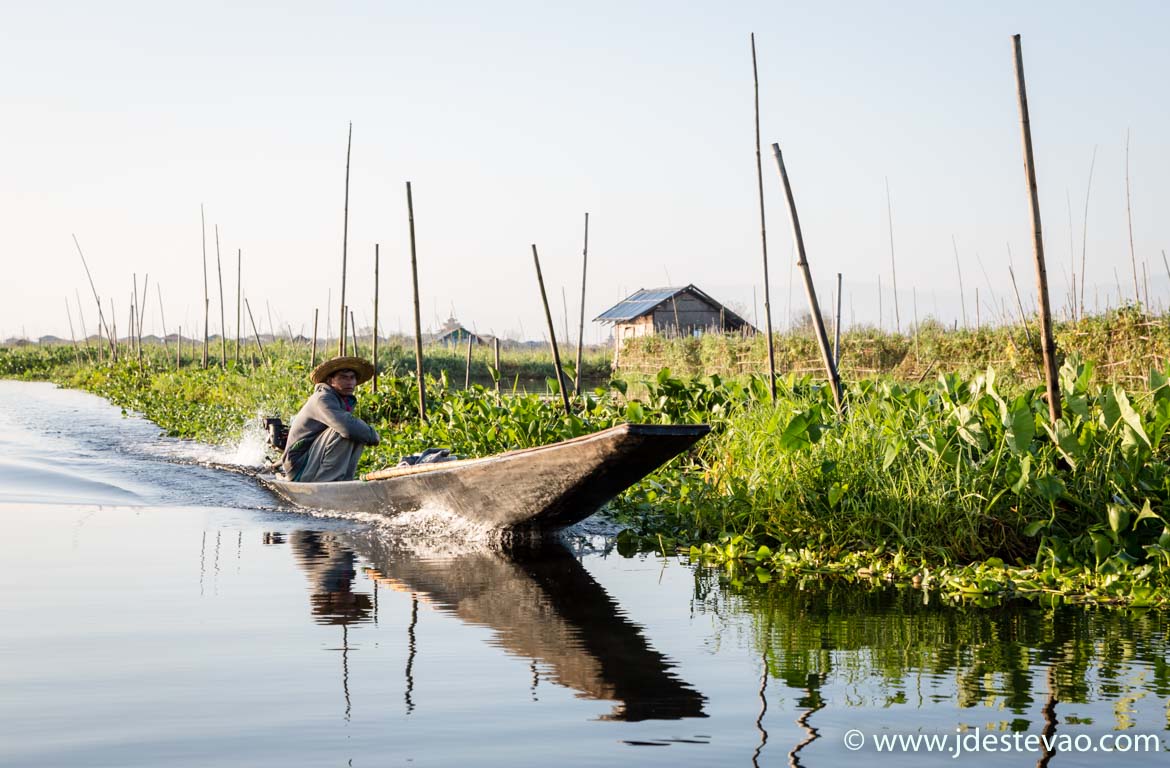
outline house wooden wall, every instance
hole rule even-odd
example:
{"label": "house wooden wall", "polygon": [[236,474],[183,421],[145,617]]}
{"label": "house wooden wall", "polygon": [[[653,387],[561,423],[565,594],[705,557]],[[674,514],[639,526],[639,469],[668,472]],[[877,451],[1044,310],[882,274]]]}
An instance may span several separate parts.
{"label": "house wooden wall", "polygon": [[[707,303],[688,293],[677,296],[673,301],[668,300],[659,305],[652,314],[654,329],[658,332],[672,332],[682,335],[691,335],[696,329],[705,330],[721,327],[721,313]],[[677,329],[675,310],[677,305]]]}

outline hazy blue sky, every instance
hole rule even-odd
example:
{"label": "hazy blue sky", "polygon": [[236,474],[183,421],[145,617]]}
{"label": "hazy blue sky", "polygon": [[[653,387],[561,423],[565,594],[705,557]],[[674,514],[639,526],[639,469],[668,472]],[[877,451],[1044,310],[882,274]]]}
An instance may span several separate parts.
{"label": "hazy blue sky", "polygon": [[[885,184],[890,181],[902,324],[908,325],[914,289],[920,315],[959,316],[953,234],[961,252],[971,320],[975,286],[1008,297],[1008,244],[1027,299],[1034,301],[1030,238],[1010,35],[1022,33],[1054,304],[1064,304],[1070,260],[1070,213],[1078,269],[1090,159],[1097,148],[1087,226],[1087,303],[1116,301],[1115,268],[1127,297],[1133,294],[1125,209],[1125,138],[1129,130],[1134,237],[1139,265],[1148,261],[1152,299],[1164,302],[1169,285],[1160,250],[1170,247],[1166,216],[1170,201],[1169,3],[964,3],[309,3],[7,2],[0,9],[0,215],[4,278],[0,336],[68,332],[64,303],[79,291],[90,333],[96,314],[71,234],[78,235],[104,300],[114,298],[123,329],[133,273],[151,276],[147,331],[160,328],[155,283],[161,286],[168,330],[194,331],[203,318],[199,204],[206,205],[214,333],[219,327],[213,226],[218,223],[228,296],[235,296],[235,251],[243,250],[244,289],[266,330],[268,304],[278,324],[309,332],[314,308],[339,301],[346,123],[354,123],[349,239],[350,299],[361,327],[372,319],[373,244],[382,244],[383,331],[410,329],[409,259],[404,180],[414,186],[424,327],[451,313],[480,331],[540,338],[544,327],[529,245],[537,243],[559,328],[564,287],[573,318],[578,308],[583,213],[591,213],[589,319],[637,288],[692,282],[754,318],[753,285],[763,305],[753,138],[750,31],[757,34],[774,311],[781,327],[789,296],[792,236],[769,144],[781,143],[796,195],[814,275],[826,292],[835,272],[845,273],[845,321],[876,323],[878,275],[886,291],[883,323],[893,327]],[[606,333],[590,323],[587,340]]]}

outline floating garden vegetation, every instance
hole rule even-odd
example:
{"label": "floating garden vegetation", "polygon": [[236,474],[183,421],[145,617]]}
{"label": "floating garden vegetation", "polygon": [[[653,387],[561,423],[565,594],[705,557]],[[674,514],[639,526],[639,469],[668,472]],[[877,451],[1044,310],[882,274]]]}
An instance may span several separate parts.
{"label": "floating garden vegetation", "polygon": [[[468,457],[548,443],[626,422],[711,422],[715,431],[690,454],[677,459],[616,500],[607,513],[626,526],[618,541],[620,550],[684,551],[694,558],[723,565],[737,581],[817,577],[895,583],[957,599],[998,600],[1011,597],[1170,606],[1170,482],[1167,435],[1170,425],[1170,378],[1155,370],[1140,389],[1097,380],[1093,365],[1073,356],[1061,368],[1064,418],[1050,422],[1042,388],[1001,381],[994,368],[966,379],[950,373],[919,383],[879,378],[850,384],[845,415],[837,415],[829,390],[808,377],[786,376],[774,406],[760,376],[677,378],[667,369],[637,383],[617,380],[576,397],[572,415],[563,413],[551,377],[545,393],[497,392],[493,386],[450,387],[445,371],[428,382],[429,420],[419,423],[414,376],[382,376],[378,393],[363,390],[358,413],[382,433],[383,443],[363,456],[363,470],[387,465],[402,455],[438,444]],[[291,416],[309,391],[305,350],[275,346],[264,365],[174,369],[173,361],[148,349],[142,360],[125,360],[115,365],[83,362],[67,347],[0,350],[0,375],[51,379],[64,385],[86,389],[153,420],[172,435],[212,441],[228,439],[260,412]]]}

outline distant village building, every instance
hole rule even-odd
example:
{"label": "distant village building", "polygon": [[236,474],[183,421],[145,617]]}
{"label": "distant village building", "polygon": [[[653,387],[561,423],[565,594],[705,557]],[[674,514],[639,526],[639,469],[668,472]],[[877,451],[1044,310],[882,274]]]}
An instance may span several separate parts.
{"label": "distant village building", "polygon": [[448,346],[458,346],[465,345],[470,337],[474,345],[482,345],[489,342],[486,337],[482,337],[463,327],[455,317],[449,317],[432,338],[432,343]]}
{"label": "distant village building", "polygon": [[651,335],[694,336],[712,332],[755,331],[753,327],[738,315],[693,285],[649,289],[641,289],[598,316],[593,321],[612,324],[615,347],[615,364],[624,339]]}

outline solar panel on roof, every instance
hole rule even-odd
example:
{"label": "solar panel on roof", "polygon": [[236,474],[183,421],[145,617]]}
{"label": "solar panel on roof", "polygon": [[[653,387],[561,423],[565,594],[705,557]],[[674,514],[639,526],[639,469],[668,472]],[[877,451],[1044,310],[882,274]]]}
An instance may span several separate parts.
{"label": "solar panel on roof", "polygon": [[594,321],[625,321],[641,316],[663,302],[684,291],[686,287],[669,288],[643,289],[638,291],[597,317]]}

